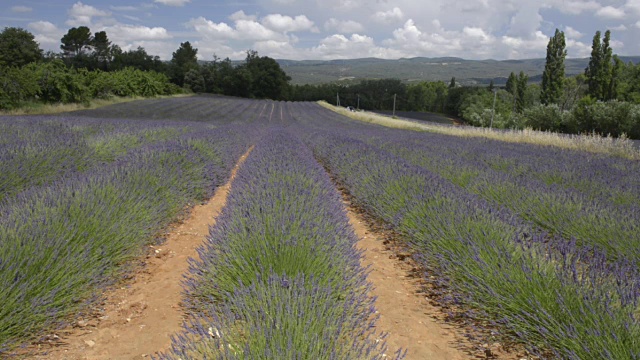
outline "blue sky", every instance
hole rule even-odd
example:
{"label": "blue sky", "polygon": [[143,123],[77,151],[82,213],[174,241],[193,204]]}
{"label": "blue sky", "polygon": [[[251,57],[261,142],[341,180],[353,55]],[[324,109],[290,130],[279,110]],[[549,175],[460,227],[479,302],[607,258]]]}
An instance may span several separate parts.
{"label": "blue sky", "polygon": [[640,55],[640,0],[371,0],[212,0],[147,0],[143,2],[118,0],[0,0],[0,27],[22,27],[32,32],[43,49],[58,51],[61,37],[72,27],[87,26],[94,32],[105,30],[113,42],[126,50],[142,46],[151,54],[168,60],[181,42],[189,41],[199,49],[198,57],[211,60],[214,54],[222,58],[242,59],[247,49],[257,50],[259,54],[281,59],[338,59],[368,57],[386,58],[455,56],[470,59],[516,59],[544,57],[549,36],[558,28],[566,33],[568,57],[588,57],[593,36],[597,30],[612,29],[612,47],[619,55]]}

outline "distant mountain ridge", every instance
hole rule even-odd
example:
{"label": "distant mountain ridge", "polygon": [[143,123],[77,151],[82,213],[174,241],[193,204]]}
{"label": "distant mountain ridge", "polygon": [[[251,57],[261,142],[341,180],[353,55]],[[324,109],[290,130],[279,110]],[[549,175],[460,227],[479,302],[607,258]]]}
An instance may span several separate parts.
{"label": "distant mountain ridge", "polygon": [[[540,82],[546,59],[499,60],[467,60],[455,57],[440,57],[436,58],[416,57],[390,60],[371,58],[336,60],[277,60],[281,67],[292,79],[292,84],[316,84],[340,81],[357,81],[365,79],[397,78],[406,82],[429,81],[436,81],[440,80],[448,82],[454,76],[459,83],[466,85],[488,85],[492,79],[496,85],[504,85],[510,73],[524,71],[530,78],[531,82]],[[583,73],[589,62],[588,58],[565,59],[566,75],[575,75]],[[636,64],[640,63],[640,56],[623,56],[619,58],[626,63],[630,61]]]}

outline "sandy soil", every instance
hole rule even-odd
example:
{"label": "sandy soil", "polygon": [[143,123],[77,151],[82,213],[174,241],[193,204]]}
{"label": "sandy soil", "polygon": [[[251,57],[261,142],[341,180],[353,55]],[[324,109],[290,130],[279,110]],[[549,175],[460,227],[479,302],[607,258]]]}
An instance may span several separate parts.
{"label": "sandy soil", "polygon": [[205,205],[196,205],[186,219],[172,228],[164,244],[152,248],[145,265],[130,282],[110,292],[94,318],[78,319],[73,329],[65,329],[60,337],[52,336],[50,340],[37,345],[40,355],[29,357],[39,359],[92,359],[144,359],[155,353],[169,349],[171,342],[171,336],[180,331],[184,312],[181,306],[183,276],[188,270],[188,259],[197,257],[196,249],[201,245],[225,204],[236,171],[252,149],[243,155],[233,171],[228,183],[216,189],[214,196]]}
{"label": "sandy soil", "polygon": [[380,317],[377,323],[378,330],[388,333],[387,342],[389,349],[389,355],[400,349],[408,350],[407,359],[435,359],[459,360],[472,358],[470,354],[463,352],[461,345],[465,340],[457,335],[453,327],[436,321],[430,314],[435,314],[438,310],[428,303],[424,296],[417,294],[421,286],[409,274],[406,267],[401,266],[399,258],[392,251],[387,249],[381,236],[369,228],[360,214],[349,207],[348,217],[359,239],[357,247],[365,252],[361,263],[364,267],[371,266],[368,278],[373,285],[372,295],[377,297],[375,305]]}

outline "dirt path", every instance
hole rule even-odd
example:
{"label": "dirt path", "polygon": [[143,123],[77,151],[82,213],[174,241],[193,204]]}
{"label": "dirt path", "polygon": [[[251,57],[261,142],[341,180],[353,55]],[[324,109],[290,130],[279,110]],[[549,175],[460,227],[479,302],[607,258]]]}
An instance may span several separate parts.
{"label": "dirt path", "polygon": [[182,291],[181,281],[188,270],[188,258],[197,256],[196,249],[201,245],[225,204],[236,171],[246,158],[251,150],[250,148],[242,157],[232,172],[231,179],[224,185],[216,189],[214,196],[205,204],[195,206],[186,220],[172,228],[165,243],[154,248],[145,265],[132,282],[110,293],[98,318],[79,320],[74,328],[53,346],[45,343],[40,345],[40,351],[46,353],[31,358],[42,359],[88,359],[92,360],[105,359],[147,359],[154,353],[169,349],[171,342],[170,337],[181,330],[183,311],[181,307]]}
{"label": "dirt path", "polygon": [[417,294],[420,285],[410,279],[408,271],[400,266],[399,262],[393,252],[386,249],[381,236],[370,230],[362,216],[350,208],[347,208],[349,220],[359,239],[357,247],[364,251],[362,266],[371,266],[368,278],[373,285],[372,295],[377,297],[375,305],[380,317],[377,323],[378,330],[388,333],[387,342],[390,354],[400,348],[408,350],[407,359],[458,360],[473,358],[461,350],[459,344],[464,340],[456,335],[454,328],[436,321],[430,314],[435,314],[438,310],[428,303],[424,297]]}

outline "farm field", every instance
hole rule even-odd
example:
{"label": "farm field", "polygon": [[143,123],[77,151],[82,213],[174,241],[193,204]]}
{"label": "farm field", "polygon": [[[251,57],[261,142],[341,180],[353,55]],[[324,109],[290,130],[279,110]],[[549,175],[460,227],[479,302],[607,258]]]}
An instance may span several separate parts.
{"label": "farm field", "polygon": [[[424,291],[453,322],[478,329],[472,347],[491,340],[526,349],[529,358],[586,359],[640,359],[640,161],[553,147],[388,128],[345,118],[314,103],[289,103],[205,96],[131,102],[55,116],[0,117],[0,304],[0,355],[13,353],[17,346],[37,341],[89,311],[113,286],[131,277],[149,245],[161,244],[168,228],[196,203],[203,202],[230,179],[232,169],[244,153],[248,155],[235,176],[225,205],[185,275],[182,305],[187,321],[171,347],[154,356],[160,359],[214,358],[333,359],[417,358],[410,348],[388,348],[382,332],[373,291],[341,193],[370,220],[392,232],[399,246],[409,253]],[[506,354],[503,358],[523,358],[519,353]]]}

